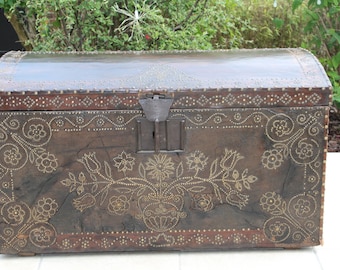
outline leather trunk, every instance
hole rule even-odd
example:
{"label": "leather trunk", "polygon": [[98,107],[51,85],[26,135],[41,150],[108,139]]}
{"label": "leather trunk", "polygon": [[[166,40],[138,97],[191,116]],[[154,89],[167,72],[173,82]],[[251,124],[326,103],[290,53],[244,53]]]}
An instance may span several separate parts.
{"label": "leather trunk", "polygon": [[319,245],[322,240],[323,203],[328,116],[331,85],[322,67],[313,55],[303,49],[259,49],[255,50],[212,51],[61,53],[8,52],[0,61],[0,252],[8,254],[27,254],[79,252],[157,250],[222,250],[232,248],[296,248]]}

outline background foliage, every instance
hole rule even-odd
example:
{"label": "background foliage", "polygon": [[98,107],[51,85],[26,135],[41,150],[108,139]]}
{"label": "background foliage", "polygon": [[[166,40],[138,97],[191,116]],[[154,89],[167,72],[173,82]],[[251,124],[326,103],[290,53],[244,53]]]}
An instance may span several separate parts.
{"label": "background foliage", "polygon": [[26,49],[33,50],[56,51],[65,50],[70,51],[123,50],[226,49],[244,48],[283,47],[303,47],[314,52],[322,62],[334,86],[334,100],[340,103],[340,88],[339,84],[340,76],[340,0],[157,0],[24,0],[0,0],[0,8],[3,8],[8,18],[14,27]]}

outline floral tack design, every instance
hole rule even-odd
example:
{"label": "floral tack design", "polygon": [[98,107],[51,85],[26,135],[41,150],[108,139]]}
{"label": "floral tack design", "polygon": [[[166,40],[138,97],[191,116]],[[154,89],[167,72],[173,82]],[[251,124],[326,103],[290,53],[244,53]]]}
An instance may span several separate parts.
{"label": "floral tack design", "polygon": [[262,165],[269,170],[275,170],[279,168],[283,165],[284,161],[289,159],[299,166],[303,166],[305,171],[304,177],[307,183],[309,183],[311,191],[315,188],[321,180],[321,175],[318,169],[321,165],[319,161],[321,147],[316,137],[321,135],[324,131],[322,123],[324,115],[319,111],[312,114],[306,112],[298,114],[295,119],[285,114],[280,113],[275,115],[268,119],[265,130],[268,139],[273,143],[272,148],[263,152],[261,159]]}
{"label": "floral tack design", "polygon": [[[237,165],[244,157],[234,150],[225,149],[223,155],[209,162],[209,157],[199,150],[190,153],[181,160],[176,160],[172,155],[156,154],[139,163],[136,157],[124,151],[112,159],[111,165],[108,161],[99,161],[95,152],[84,154],[78,161],[84,166],[85,170],[76,175],[70,171],[68,177],[60,182],[69,188],[69,192],[76,192],[78,197],[73,200],[73,205],[77,210],[82,212],[97,205],[105,206],[109,215],[123,215],[129,213],[132,207],[137,208],[139,213],[135,217],[142,220],[147,228],[153,231],[164,232],[176,227],[181,218],[185,218],[187,214],[183,211],[185,194],[189,194],[193,205],[196,210],[205,212],[213,210],[218,204],[230,204],[241,209],[247,205],[249,196],[243,192],[251,189],[251,185],[259,179],[255,176],[249,174],[247,169],[240,170]],[[207,169],[209,175],[200,176],[200,172]],[[185,169],[192,174],[184,176]]]}
{"label": "floral tack design", "polygon": [[135,158],[130,155],[132,154],[128,154],[123,151],[122,153],[115,158],[113,160],[115,164],[113,165],[118,169],[119,173],[121,170],[124,174],[127,171],[132,171],[135,163]]}
{"label": "floral tack design", "polygon": [[323,116],[319,111],[313,114],[303,113],[297,116],[295,120],[285,114],[276,114],[269,119],[266,126],[266,131],[267,136],[273,143],[273,149],[267,150],[262,154],[262,163],[264,167],[271,170],[279,168],[282,164],[289,156],[299,165],[309,165],[313,163],[318,156],[320,147],[316,140],[312,139],[324,129],[320,123]]}
{"label": "floral tack design", "polygon": [[187,163],[189,167],[190,170],[198,171],[202,171],[207,164],[208,157],[205,157],[204,153],[201,152],[197,150],[189,155],[187,158]]}
{"label": "floral tack design", "polygon": [[35,166],[41,173],[50,173],[56,170],[58,166],[58,161],[54,154],[50,153],[43,147],[48,144],[51,138],[52,133],[50,125],[43,118],[32,118],[25,122],[17,120],[17,119],[8,117],[0,123],[0,142],[2,143],[0,147],[0,167],[3,175],[23,168],[28,162]]}
{"label": "floral tack design", "polygon": [[39,248],[44,248],[50,246],[56,241],[57,234],[53,225],[49,223],[50,218],[54,216],[57,212],[59,207],[56,201],[51,198],[42,198],[36,202],[36,203],[31,209],[25,202],[15,201],[7,201],[1,208],[1,215],[4,220],[4,226],[0,233],[0,237],[3,241],[3,243],[0,247],[0,252],[4,252],[8,250],[13,250],[19,252],[30,243]]}
{"label": "floral tack design", "polygon": [[[52,138],[52,132],[65,136],[73,136],[75,132],[89,133],[96,132],[129,131],[134,125],[135,118],[140,116],[138,111],[125,113],[121,112],[58,112],[47,114],[43,112],[4,113],[0,123],[0,238],[0,252],[7,253],[64,251],[76,249],[90,251],[97,249],[111,250],[126,247],[140,249],[155,247],[181,248],[197,245],[203,248],[207,245],[224,248],[244,246],[282,246],[300,243],[304,245],[317,244],[320,236],[320,208],[324,128],[325,119],[324,110],[320,109],[291,109],[286,114],[284,110],[251,109],[230,111],[220,110],[202,111],[190,110],[176,113],[186,118],[187,132],[203,129],[216,128],[235,131],[253,128],[261,134],[264,130],[265,149],[256,157],[263,170],[256,177],[247,163],[241,152],[229,148],[219,149],[220,153],[217,157],[195,149],[188,149],[184,154],[134,154],[130,148],[111,154],[109,159],[103,159],[97,149],[90,152],[83,152],[73,170],[67,171],[59,181],[58,197],[69,195],[59,193],[63,190],[73,193],[70,207],[80,213],[100,209],[115,220],[124,220],[132,215],[139,220],[138,226],[144,225],[146,230],[99,233],[95,232],[65,232],[61,223],[54,223],[63,213],[54,218],[60,207],[49,190],[45,197],[41,194],[35,203],[31,198],[16,197],[16,193],[21,183],[16,177],[16,173],[31,166],[41,177],[30,181],[38,189],[49,174],[55,172],[60,164],[56,156],[48,151],[48,147],[60,138]],[[256,208],[259,213],[259,228],[250,228],[228,225],[227,219],[225,227],[213,228],[209,231],[199,226],[191,230],[183,230],[180,225],[190,221],[188,214],[215,217],[221,204],[227,204],[245,211],[236,210],[240,215],[247,214],[250,209]],[[266,176],[267,171],[271,174],[284,170],[288,166],[294,170],[296,184],[285,185],[281,193],[273,180],[280,186],[282,182]]]}
{"label": "floral tack design", "polygon": [[320,228],[313,222],[317,219],[313,216],[316,214],[317,206],[316,200],[312,195],[302,194],[295,196],[288,201],[284,200],[281,195],[274,192],[266,192],[260,199],[260,205],[264,211],[272,215],[264,224],[264,228],[263,228],[265,236],[272,242],[279,243],[290,240],[286,242],[302,242],[307,239],[309,239],[317,243],[318,239],[313,239],[313,235]]}

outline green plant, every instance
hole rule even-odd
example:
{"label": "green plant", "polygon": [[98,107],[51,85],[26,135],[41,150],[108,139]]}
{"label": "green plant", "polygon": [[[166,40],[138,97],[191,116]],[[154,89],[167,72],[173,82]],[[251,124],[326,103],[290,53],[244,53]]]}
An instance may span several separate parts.
{"label": "green plant", "polygon": [[[304,28],[305,32],[309,34],[307,42],[303,44],[304,47],[313,51],[319,58],[325,68],[333,86],[333,101],[340,107],[340,0],[309,0],[306,7],[304,9],[304,15],[307,19],[307,23]],[[293,11],[304,4],[305,0],[294,0],[292,5]]]}
{"label": "green plant", "polygon": [[[303,32],[303,27],[300,27],[306,23],[305,19],[302,15],[302,9],[297,9],[294,14],[291,9],[291,1],[255,0],[242,0],[237,7],[236,11],[242,22],[246,22],[251,27],[246,27],[243,32],[244,42],[243,46],[247,48],[290,47],[299,47],[301,43],[306,40],[306,36]],[[277,4],[274,5],[275,1]]]}
{"label": "green plant", "polygon": [[[241,22],[241,20],[233,14],[233,8],[236,4],[237,0],[172,0],[168,1],[140,0],[129,1],[125,0],[114,1],[110,0],[62,0],[58,1],[48,0],[12,0],[8,1],[0,0],[0,8],[4,8],[5,12],[16,30],[27,49],[56,51],[61,50],[139,50],[162,49],[202,49],[225,48],[237,48],[243,45],[243,30],[239,30],[235,21]],[[244,23],[244,29],[248,26]]]}

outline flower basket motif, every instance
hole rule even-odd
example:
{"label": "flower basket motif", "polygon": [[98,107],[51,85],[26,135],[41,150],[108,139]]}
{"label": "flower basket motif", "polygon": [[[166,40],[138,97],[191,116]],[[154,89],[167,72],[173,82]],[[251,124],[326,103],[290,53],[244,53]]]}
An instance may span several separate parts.
{"label": "flower basket motif", "polygon": [[[60,183],[69,188],[69,192],[76,192],[78,196],[72,202],[76,210],[83,212],[97,205],[104,206],[109,215],[135,214],[136,218],[141,219],[147,228],[153,231],[164,232],[175,228],[180,221],[187,216],[184,207],[185,202],[184,198],[186,194],[190,197],[195,210],[207,212],[222,204],[228,204],[241,209],[247,205],[249,196],[245,192],[251,189],[251,185],[259,179],[255,176],[248,173],[248,169],[241,169],[237,166],[244,157],[235,150],[225,149],[223,155],[213,160],[198,149],[179,160],[170,155],[155,154],[139,163],[138,157],[124,151],[109,161],[99,161],[96,152],[86,153],[78,160],[85,168],[77,175],[70,171],[68,177],[64,179]],[[139,209],[136,214],[134,209]]]}

